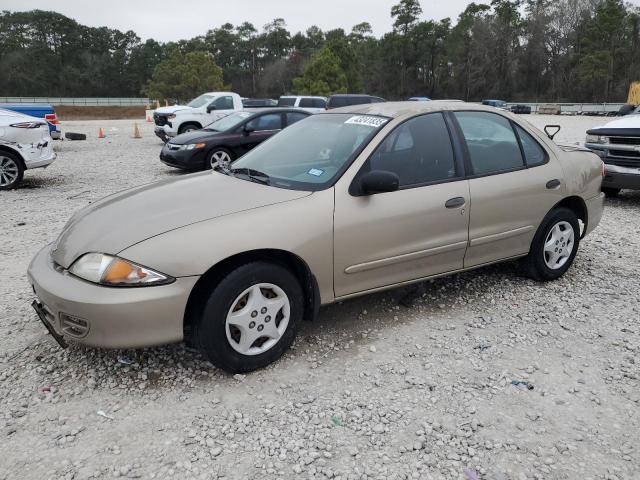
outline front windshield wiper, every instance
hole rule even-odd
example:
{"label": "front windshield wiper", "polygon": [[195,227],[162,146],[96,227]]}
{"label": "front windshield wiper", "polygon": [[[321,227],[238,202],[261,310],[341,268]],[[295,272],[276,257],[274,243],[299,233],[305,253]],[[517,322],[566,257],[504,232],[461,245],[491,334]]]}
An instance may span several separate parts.
{"label": "front windshield wiper", "polygon": [[242,174],[246,175],[249,179],[251,181],[265,185],[270,185],[270,178],[267,174],[254,169],[246,168],[236,168],[229,171],[234,174]]}
{"label": "front windshield wiper", "polygon": [[232,176],[233,174],[229,166],[225,163],[220,163],[214,167],[213,170],[224,174],[228,176]]}

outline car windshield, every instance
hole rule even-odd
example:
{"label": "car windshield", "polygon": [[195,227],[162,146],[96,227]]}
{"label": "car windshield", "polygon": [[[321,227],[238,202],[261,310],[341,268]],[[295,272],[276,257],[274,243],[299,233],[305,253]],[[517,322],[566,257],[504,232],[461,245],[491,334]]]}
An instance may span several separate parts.
{"label": "car windshield", "polygon": [[198,97],[194,99],[186,105],[189,107],[196,108],[197,108],[201,107],[209,103],[214,97],[210,95],[205,94]]}
{"label": "car windshield", "polygon": [[322,114],[310,117],[289,127],[248,153],[233,164],[234,171],[241,169],[247,169],[254,172],[259,172],[269,179],[269,184],[276,187],[312,191],[321,190],[329,186],[350,164],[352,160],[371,140],[375,135],[390,119],[385,117],[369,115],[339,114]]}
{"label": "car windshield", "polygon": [[220,119],[214,122],[207,126],[204,130],[213,131],[221,131],[219,132],[230,130],[234,128],[238,125],[244,120],[253,115],[251,112],[236,112]]}

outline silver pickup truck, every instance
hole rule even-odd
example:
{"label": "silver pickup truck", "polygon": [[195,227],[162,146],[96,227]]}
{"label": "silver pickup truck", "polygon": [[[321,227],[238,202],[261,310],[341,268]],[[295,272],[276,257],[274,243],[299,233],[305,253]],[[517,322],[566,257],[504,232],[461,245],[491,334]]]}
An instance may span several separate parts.
{"label": "silver pickup truck", "polygon": [[640,190],[640,107],[633,113],[599,127],[594,128],[587,131],[585,146],[591,150],[599,152],[606,166],[606,174],[603,180],[602,191],[608,196],[615,196],[623,189],[629,189]]}

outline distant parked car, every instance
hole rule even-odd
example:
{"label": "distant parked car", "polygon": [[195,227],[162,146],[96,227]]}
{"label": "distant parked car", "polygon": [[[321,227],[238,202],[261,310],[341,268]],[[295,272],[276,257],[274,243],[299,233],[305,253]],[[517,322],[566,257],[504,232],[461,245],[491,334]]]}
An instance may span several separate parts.
{"label": "distant parked car", "polygon": [[512,105],[510,109],[511,112],[517,114],[531,114],[531,107],[527,105]]}
{"label": "distant parked car", "polygon": [[0,108],[17,112],[32,117],[43,119],[47,122],[51,138],[56,139],[61,139],[61,133],[58,127],[59,122],[53,106],[49,104],[21,103],[6,103],[4,104],[0,104]]}
{"label": "distant parked car", "polygon": [[156,136],[165,141],[177,135],[199,129],[231,113],[243,110],[242,100],[238,94],[230,92],[209,92],[200,96],[183,106],[179,105],[164,107],[155,110],[153,117],[156,126],[154,130]]}
{"label": "distant parked car", "polygon": [[52,147],[52,142],[48,124],[45,120],[21,114],[17,112],[4,109],[0,109],[0,190],[9,190],[17,187],[23,179],[24,170],[45,167],[52,163],[56,157]]}
{"label": "distant parked car", "polygon": [[486,100],[482,100],[482,104],[488,106],[490,106],[502,109],[507,109],[507,102],[503,100],[489,99],[484,99]]}
{"label": "distant parked car", "polygon": [[602,191],[609,197],[616,197],[622,189],[640,190],[640,114],[631,114],[587,131],[585,146],[590,149],[598,152],[603,158],[606,170],[606,174],[603,180]]}
{"label": "distant parked car", "polygon": [[244,108],[270,108],[278,106],[278,102],[273,99],[259,99],[243,98],[242,103]]}
{"label": "distant parked car", "polygon": [[409,101],[428,101],[432,100],[428,97],[412,97],[407,100]]}
{"label": "distant parked car", "polygon": [[327,109],[331,109],[349,106],[386,102],[386,100],[382,98],[368,95],[354,94],[338,94],[330,97],[327,102]]}
{"label": "distant parked car", "polygon": [[277,106],[280,107],[287,107],[304,109],[312,113],[319,113],[325,110],[327,101],[326,97],[302,96],[281,96],[278,101]]}
{"label": "distant parked car", "polygon": [[221,164],[228,165],[261,143],[285,128],[312,115],[305,110],[277,108],[255,112],[245,111],[234,113],[213,123],[202,130],[186,133],[178,136],[169,141],[163,148],[160,155],[160,160],[170,166],[186,170],[201,170],[215,167]]}

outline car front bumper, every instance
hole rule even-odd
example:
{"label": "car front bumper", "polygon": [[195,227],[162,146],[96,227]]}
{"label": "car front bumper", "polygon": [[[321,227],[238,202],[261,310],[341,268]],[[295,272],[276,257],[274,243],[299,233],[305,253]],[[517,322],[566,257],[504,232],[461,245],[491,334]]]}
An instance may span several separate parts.
{"label": "car front bumper", "polygon": [[48,245],[35,256],[28,269],[28,278],[38,299],[39,306],[44,315],[44,319],[55,332],[65,340],[104,348],[136,348],[177,342],[183,339],[183,320],[188,297],[199,277],[183,277],[168,285],[130,288],[106,287],[87,282],[54,265],[50,254],[52,246]]}
{"label": "car front bumper", "polygon": [[191,171],[202,170],[206,167],[206,155],[204,149],[187,151],[183,150],[171,150],[167,144],[163,148],[160,154],[160,160],[165,164],[172,167]]}
{"label": "car front bumper", "polygon": [[603,181],[602,186],[606,188],[615,188],[640,190],[640,167],[636,168],[626,167],[616,165],[606,164],[606,173]]}
{"label": "car front bumper", "polygon": [[585,146],[599,154],[605,163],[606,173],[601,186],[605,188],[622,189],[629,189],[640,190],[640,145],[608,144],[603,144],[587,143]]}
{"label": "car front bumper", "polygon": [[167,142],[171,138],[176,136],[177,132],[173,128],[170,123],[162,126],[155,126],[154,131],[155,135],[165,142]]}

